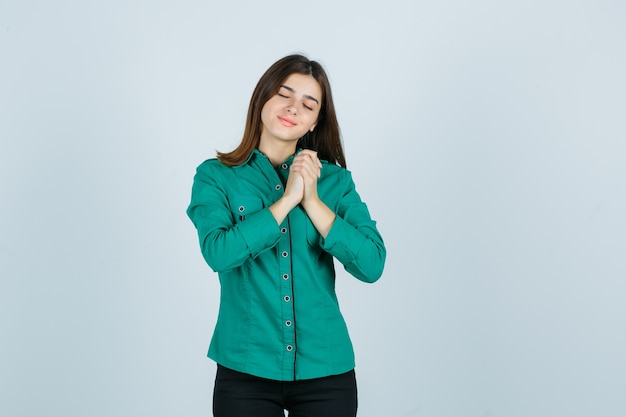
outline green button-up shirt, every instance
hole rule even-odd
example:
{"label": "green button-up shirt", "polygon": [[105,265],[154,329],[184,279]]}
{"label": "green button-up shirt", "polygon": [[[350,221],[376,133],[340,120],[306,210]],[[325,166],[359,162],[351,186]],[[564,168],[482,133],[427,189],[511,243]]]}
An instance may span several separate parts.
{"label": "green button-up shirt", "polygon": [[233,167],[225,166],[215,159],[207,160],[198,167],[187,212],[198,232],[201,251],[208,265],[218,273],[221,287],[219,315],[207,356],[225,367],[264,378],[282,381],[308,379],[344,373],[354,368],[354,353],[345,322],[340,312],[335,290],[334,257],[343,264],[346,270],[362,281],[374,283],[382,274],[386,253],[383,241],[366,207],[357,193],[349,171],[336,165],[323,162],[318,188],[319,197],[337,216],[326,238],[321,237],[301,206],[295,207],[281,224],[277,223],[268,208],[283,195],[293,157],[276,168],[256,149],[243,164]]}

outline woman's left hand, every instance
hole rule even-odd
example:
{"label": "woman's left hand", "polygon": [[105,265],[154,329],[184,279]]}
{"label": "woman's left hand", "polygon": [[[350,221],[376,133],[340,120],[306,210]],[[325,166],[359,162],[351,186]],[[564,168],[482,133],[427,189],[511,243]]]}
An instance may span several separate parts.
{"label": "woman's left hand", "polygon": [[332,226],[336,216],[322,201],[319,197],[317,190],[317,182],[321,175],[321,169],[322,165],[317,156],[317,152],[310,150],[304,150],[295,157],[291,167],[292,172],[297,173],[302,177],[304,189],[301,204],[314,226],[323,238],[326,238]]}
{"label": "woman's left hand", "polygon": [[300,174],[304,183],[304,194],[301,202],[303,206],[311,202],[319,199],[317,192],[317,180],[320,178],[322,165],[317,156],[317,152],[311,150],[305,149],[298,154],[294,159],[290,170]]}

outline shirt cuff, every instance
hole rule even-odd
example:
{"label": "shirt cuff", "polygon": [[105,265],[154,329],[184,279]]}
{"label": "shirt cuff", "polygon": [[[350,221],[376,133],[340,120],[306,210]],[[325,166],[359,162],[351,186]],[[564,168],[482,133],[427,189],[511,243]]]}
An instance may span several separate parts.
{"label": "shirt cuff", "polygon": [[332,226],[325,239],[321,239],[321,248],[336,257],[343,265],[351,263],[355,258],[359,250],[366,241],[366,237],[350,224],[337,215]]}

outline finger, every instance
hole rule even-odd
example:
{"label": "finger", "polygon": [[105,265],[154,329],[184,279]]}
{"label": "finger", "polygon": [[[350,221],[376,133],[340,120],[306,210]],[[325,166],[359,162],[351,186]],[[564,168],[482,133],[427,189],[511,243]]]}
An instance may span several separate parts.
{"label": "finger", "polygon": [[292,165],[292,171],[300,175],[307,180],[311,179],[315,179],[318,178],[318,173],[316,169],[314,168],[309,164],[303,164],[299,165]]}
{"label": "finger", "polygon": [[292,167],[306,166],[310,166],[318,171],[321,167],[321,164],[318,159],[316,155],[307,153],[303,155],[299,154],[294,160]]}
{"label": "finger", "polygon": [[309,149],[305,149],[298,153],[298,155],[316,155],[317,153],[316,151]]}
{"label": "finger", "polygon": [[307,182],[317,180],[320,176],[320,170],[318,166],[314,164],[311,160],[304,159],[297,162],[293,164],[291,169],[299,173],[305,178],[306,176]]}
{"label": "finger", "polygon": [[306,149],[302,151],[296,156],[296,158],[301,155],[304,156],[308,156],[319,165],[320,169],[322,165],[320,160],[318,156],[318,152],[313,150],[307,149]]}
{"label": "finger", "polygon": [[318,156],[318,153],[314,151],[310,151],[312,152],[307,153],[307,155],[310,159],[311,163],[315,165],[317,167],[316,168],[320,169],[322,168],[322,164]]}
{"label": "finger", "polygon": [[319,178],[321,173],[320,171],[320,167],[317,162],[317,158],[316,158],[309,156],[300,161],[301,165],[309,174],[315,178]]}

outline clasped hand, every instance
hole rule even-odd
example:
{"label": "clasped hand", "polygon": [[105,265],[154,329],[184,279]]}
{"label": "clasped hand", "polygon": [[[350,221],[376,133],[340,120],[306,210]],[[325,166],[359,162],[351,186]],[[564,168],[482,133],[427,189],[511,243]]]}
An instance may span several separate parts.
{"label": "clasped hand", "polygon": [[319,199],[317,192],[317,180],[320,178],[322,165],[317,156],[317,152],[306,149],[296,155],[293,161],[285,189],[285,197],[292,199],[296,204],[301,203],[304,207],[308,203]]}
{"label": "clasped hand", "polygon": [[290,211],[299,204],[301,204],[316,229],[324,239],[326,238],[334,222],[336,215],[319,198],[317,190],[317,180],[320,178],[322,165],[317,156],[317,152],[310,150],[303,150],[294,158],[283,196],[269,208],[277,223],[281,224]]}

